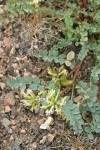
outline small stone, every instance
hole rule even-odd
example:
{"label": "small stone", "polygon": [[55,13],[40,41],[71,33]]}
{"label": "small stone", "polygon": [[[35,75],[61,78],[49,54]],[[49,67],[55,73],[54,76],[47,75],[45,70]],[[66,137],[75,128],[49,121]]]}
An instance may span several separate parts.
{"label": "small stone", "polygon": [[23,57],[21,60],[24,62],[26,62],[28,58],[27,57],[27,56]]}
{"label": "small stone", "polygon": [[9,106],[5,106],[5,113],[7,113],[11,111],[10,107]]}
{"label": "small stone", "polygon": [[29,119],[26,121],[29,123],[32,121]]}
{"label": "small stone", "polygon": [[4,77],[3,76],[3,74],[0,74],[0,78]]}
{"label": "small stone", "polygon": [[15,120],[12,120],[11,123],[12,125],[16,125],[16,124]]}
{"label": "small stone", "polygon": [[17,49],[21,48],[20,47],[19,44],[16,44],[15,47]]}
{"label": "small stone", "polygon": [[22,129],[20,131],[21,134],[25,134],[26,132],[26,130]]}
{"label": "small stone", "polygon": [[12,47],[11,51],[10,49],[10,55],[14,55],[15,53],[15,47]]}
{"label": "small stone", "polygon": [[7,144],[7,141],[5,140],[2,142],[5,144]]}
{"label": "small stone", "polygon": [[16,125],[12,125],[11,127],[14,131],[15,129],[16,131],[17,127]]}
{"label": "small stone", "polygon": [[45,136],[41,139],[43,140],[40,140],[40,144],[44,144],[46,142],[47,138],[47,136]]}
{"label": "small stone", "polygon": [[15,98],[18,99],[19,99],[19,95],[15,95]]}
{"label": "small stone", "polygon": [[13,139],[15,138],[11,135],[9,139],[9,141],[15,140]]}
{"label": "small stone", "polygon": [[19,71],[20,70],[15,70],[15,72],[18,76],[20,74]]}
{"label": "small stone", "polygon": [[3,118],[1,121],[2,125],[6,128],[8,128],[11,124],[11,123],[7,118]]}
{"label": "small stone", "polygon": [[1,82],[0,83],[0,88],[3,90],[5,87],[5,83]]}
{"label": "small stone", "polygon": [[45,131],[45,129],[49,130],[50,128],[51,123],[52,125],[53,119],[51,116],[49,116],[46,121],[42,124],[41,123],[40,129],[44,129]]}
{"label": "small stone", "polygon": [[13,131],[10,127],[8,130],[9,135],[10,134],[14,133],[13,132]]}
{"label": "small stone", "polygon": [[16,56],[16,61],[19,62],[21,58],[17,57]]}

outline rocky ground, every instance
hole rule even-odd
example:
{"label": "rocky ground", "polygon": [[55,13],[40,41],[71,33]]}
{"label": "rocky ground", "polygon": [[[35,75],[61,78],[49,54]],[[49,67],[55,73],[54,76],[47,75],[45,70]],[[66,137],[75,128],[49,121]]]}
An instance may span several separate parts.
{"label": "rocky ground", "polygon": [[[43,62],[42,60],[38,60],[31,55],[35,53],[34,52],[40,49],[44,50],[53,45],[57,40],[55,37],[59,37],[60,36],[56,29],[52,32],[50,25],[44,20],[41,20],[37,28],[33,31],[32,27],[27,22],[27,24],[23,21],[21,24],[20,21],[11,21],[8,25],[4,25],[0,26],[0,150],[100,150],[100,135],[94,135],[94,141],[89,141],[86,134],[84,133],[80,135],[76,135],[71,128],[67,122],[63,120],[60,116],[55,115],[51,116],[50,129],[41,129],[41,126],[48,118],[43,110],[37,110],[33,113],[20,102],[22,95],[20,90],[13,90],[7,86],[6,81],[11,78],[18,76],[37,76],[46,78],[46,71],[47,67],[52,64]],[[91,56],[86,58],[86,59],[79,75],[79,78],[82,79],[87,80],[94,62]],[[48,33],[53,38],[47,38],[46,36]]]}

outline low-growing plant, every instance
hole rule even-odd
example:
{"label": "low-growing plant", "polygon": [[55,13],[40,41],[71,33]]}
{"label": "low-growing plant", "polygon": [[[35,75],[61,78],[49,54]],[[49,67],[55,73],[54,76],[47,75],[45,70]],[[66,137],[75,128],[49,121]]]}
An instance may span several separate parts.
{"label": "low-growing plant", "polygon": [[67,80],[69,73],[68,74],[68,70],[65,69],[64,66],[62,66],[59,68],[55,67],[51,69],[52,68],[48,68],[47,70],[48,74],[52,77],[52,79],[55,83],[55,85],[60,87],[64,86],[64,87],[68,86],[73,85],[73,81],[68,79]]}
{"label": "low-growing plant", "polygon": [[[91,54],[95,62],[92,71],[91,69],[90,81],[87,83],[83,82],[79,82],[76,87],[79,94],[83,96],[82,100],[79,104],[75,104],[74,100],[69,98],[60,96],[60,88],[53,86],[52,85],[48,88],[45,82],[36,77],[34,78],[29,77],[25,78],[18,77],[15,79],[8,80],[8,85],[12,88],[21,88],[25,90],[27,84],[31,90],[43,91],[37,96],[35,95],[29,95],[28,99],[21,101],[27,104],[31,104],[31,109],[32,111],[39,106],[45,109],[50,112],[52,112],[55,110],[62,114],[69,120],[71,125],[76,133],[81,133],[86,130],[90,139],[93,139],[93,132],[100,133],[100,104],[97,98],[97,93],[98,89],[96,85],[100,78],[100,42],[99,38],[100,26],[100,15],[99,6],[100,2],[97,0],[89,0],[88,4],[82,5],[82,2],[79,0],[74,1],[76,2],[68,2],[64,11],[57,11],[56,15],[57,14],[61,15],[63,20],[65,24],[64,28],[62,29],[65,37],[60,39],[57,44],[53,45],[51,49],[47,50],[41,50],[37,53],[33,55],[38,58],[43,58],[44,61],[54,62],[61,65],[65,65],[73,69],[71,66],[72,61],[76,55],[70,47],[74,45],[77,50],[79,51],[78,56],[76,60],[81,62],[82,61],[84,62],[86,56]],[[63,67],[59,68],[55,67],[53,68],[48,68],[48,73],[52,78],[57,86],[61,87],[62,86],[67,86],[72,85],[75,80],[68,80],[68,71]],[[16,12],[20,14],[27,13],[31,13],[35,10],[36,11],[35,6],[31,5],[24,0],[20,2],[15,0],[13,1],[11,0],[7,3],[11,5],[7,5],[10,15]],[[89,114],[90,120],[88,120],[83,116]],[[59,50],[63,50],[62,54]],[[67,51],[71,49],[71,52]]]}
{"label": "low-growing plant", "polygon": [[46,113],[50,113],[48,114],[53,113],[55,112],[55,111],[59,113],[61,113],[61,108],[63,104],[64,104],[66,100],[66,95],[65,97],[61,97],[60,93],[60,89],[51,84],[51,86],[50,84],[47,91],[40,92],[39,95],[44,98],[43,101],[41,100],[42,107],[40,107],[46,110]]}
{"label": "low-growing plant", "polygon": [[17,18],[22,15],[36,13],[38,13],[40,9],[39,8],[39,4],[38,4],[40,0],[19,0],[21,1],[15,0],[8,0],[6,3],[6,12],[3,17],[0,18],[0,24],[7,23],[9,23],[9,21],[17,17]]}
{"label": "low-growing plant", "polygon": [[76,87],[78,90],[79,94],[82,94],[83,96],[83,100],[81,104],[80,105],[80,109],[81,113],[85,113],[84,114],[90,113],[91,115],[90,120],[91,121],[87,122],[87,126],[85,128],[86,131],[88,132],[89,138],[93,138],[92,132],[93,134],[93,132],[100,133],[100,103],[98,101],[97,97],[98,87],[95,85],[91,83],[89,86],[87,83],[80,81],[78,85]]}
{"label": "low-growing plant", "polygon": [[30,109],[33,113],[33,111],[40,107],[40,102],[38,97],[34,95],[36,94],[33,93],[29,94],[24,98],[26,99],[19,100],[27,106],[30,106]]}

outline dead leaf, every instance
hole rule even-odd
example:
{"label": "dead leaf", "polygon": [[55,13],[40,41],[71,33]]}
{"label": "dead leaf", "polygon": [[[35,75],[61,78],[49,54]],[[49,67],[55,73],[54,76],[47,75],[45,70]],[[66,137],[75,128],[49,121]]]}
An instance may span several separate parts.
{"label": "dead leaf", "polygon": [[50,128],[51,122],[52,124],[53,118],[50,116],[49,116],[46,121],[42,124],[41,123],[40,129],[44,129],[45,131],[45,129],[49,130]]}
{"label": "dead leaf", "polygon": [[11,47],[12,43],[10,38],[4,37],[3,40],[3,47],[9,47],[7,48]]}
{"label": "dead leaf", "polygon": [[71,61],[72,60],[75,58],[75,53],[72,51],[70,51],[67,55],[67,60]]}

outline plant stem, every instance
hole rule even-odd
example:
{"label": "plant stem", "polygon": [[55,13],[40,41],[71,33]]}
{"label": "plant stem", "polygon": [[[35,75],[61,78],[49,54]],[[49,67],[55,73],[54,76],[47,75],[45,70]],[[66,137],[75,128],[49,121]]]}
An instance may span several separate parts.
{"label": "plant stem", "polygon": [[76,71],[74,75],[73,79],[74,83],[80,70],[83,63],[83,59],[82,61],[80,61],[77,67]]}

